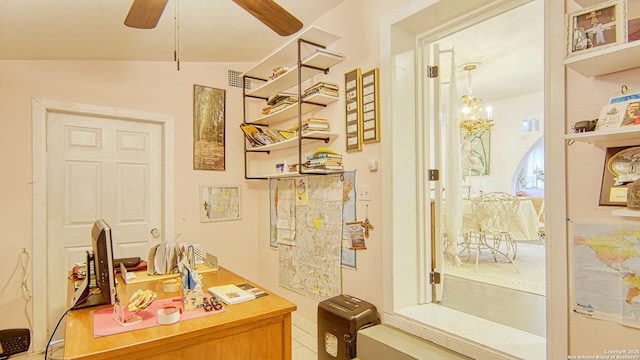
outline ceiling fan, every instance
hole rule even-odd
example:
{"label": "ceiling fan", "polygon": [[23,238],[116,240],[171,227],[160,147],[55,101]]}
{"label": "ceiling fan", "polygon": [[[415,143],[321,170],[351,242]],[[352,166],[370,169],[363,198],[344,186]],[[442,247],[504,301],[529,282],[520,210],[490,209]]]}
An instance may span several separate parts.
{"label": "ceiling fan", "polygon": [[[286,10],[272,0],[232,0],[238,5],[247,11],[281,36],[287,36],[295,33],[302,28],[303,23]],[[150,29],[155,28],[166,6],[168,0],[134,0],[124,23],[126,26],[141,29]]]}

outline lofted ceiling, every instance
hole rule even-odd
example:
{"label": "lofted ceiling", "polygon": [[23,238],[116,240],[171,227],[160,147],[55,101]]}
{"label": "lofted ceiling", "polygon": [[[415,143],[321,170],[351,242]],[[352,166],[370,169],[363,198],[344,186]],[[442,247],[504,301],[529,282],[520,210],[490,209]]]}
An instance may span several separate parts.
{"label": "lofted ceiling", "polygon": [[[230,0],[170,0],[156,28],[148,30],[128,28],[123,23],[133,0],[0,0],[0,60],[114,60],[173,61],[174,50],[178,44],[181,61],[243,62],[258,61],[287,40],[277,34]],[[277,0],[278,4],[290,12],[307,26],[342,2],[342,0]],[[178,35],[176,39],[176,13],[179,20]]]}

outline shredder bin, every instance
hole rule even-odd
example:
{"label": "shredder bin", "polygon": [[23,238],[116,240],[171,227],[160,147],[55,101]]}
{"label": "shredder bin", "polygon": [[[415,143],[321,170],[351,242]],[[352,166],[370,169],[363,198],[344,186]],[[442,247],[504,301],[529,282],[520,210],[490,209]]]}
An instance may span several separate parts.
{"label": "shredder bin", "polygon": [[318,315],[317,322],[318,334],[317,338],[318,342],[318,360],[353,359],[356,355],[356,339],[357,331],[363,327],[378,324],[378,320],[376,307],[370,303],[348,295],[344,294],[320,302],[318,306]]}

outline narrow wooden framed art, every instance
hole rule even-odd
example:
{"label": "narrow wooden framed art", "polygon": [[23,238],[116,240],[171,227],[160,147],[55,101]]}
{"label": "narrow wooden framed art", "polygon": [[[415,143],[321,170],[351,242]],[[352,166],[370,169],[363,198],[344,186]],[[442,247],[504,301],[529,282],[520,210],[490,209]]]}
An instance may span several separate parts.
{"label": "narrow wooden framed art", "polygon": [[363,143],[380,142],[380,112],[379,108],[380,104],[379,77],[379,68],[375,68],[362,74],[362,120]]}
{"label": "narrow wooden framed art", "polygon": [[345,74],[345,99],[346,121],[346,152],[362,151],[362,93],[361,70],[359,67],[346,73]]}
{"label": "narrow wooden framed art", "polygon": [[225,102],[226,90],[220,89],[194,84],[193,95],[193,170],[225,170]]}

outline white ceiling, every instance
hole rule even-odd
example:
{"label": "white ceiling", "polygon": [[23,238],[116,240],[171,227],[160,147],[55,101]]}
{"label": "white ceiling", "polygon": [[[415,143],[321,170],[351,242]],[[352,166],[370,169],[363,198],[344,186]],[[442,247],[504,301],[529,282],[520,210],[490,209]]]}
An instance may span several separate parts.
{"label": "white ceiling", "polygon": [[[128,28],[122,23],[133,0],[0,0],[0,60],[117,60],[172,61],[176,42],[174,17],[177,3],[180,22],[179,37],[180,61],[254,62],[261,59],[289,39],[278,35],[230,0],[170,0],[156,29],[146,30]],[[528,4],[440,40],[441,49],[455,48],[459,90],[466,89],[466,72],[459,70],[463,64],[470,62],[483,63],[473,74],[473,93],[488,102],[543,90],[543,0],[535,0]],[[276,0],[279,4],[301,20],[306,27],[341,3],[343,0]],[[451,6],[473,6],[465,0],[449,0]],[[426,26],[425,20],[416,22],[421,26]]]}
{"label": "white ceiling", "polygon": [[[527,4],[497,16],[454,34],[438,41],[441,50],[454,48],[458,91],[466,91],[468,82],[468,72],[462,69],[466,63],[480,63],[471,73],[473,95],[483,99],[487,102],[543,91],[544,79],[544,33],[543,0],[535,0]],[[443,75],[449,74],[450,57],[442,57]]]}
{"label": "white ceiling", "polygon": [[[230,0],[170,0],[156,28],[149,30],[127,28],[123,23],[133,0],[0,0],[0,60],[76,60],[119,60],[172,61],[176,41],[175,10],[178,3],[179,25],[179,48],[181,61],[200,61],[245,62],[258,61],[287,40],[274,32]],[[307,26],[339,4],[343,0],[276,0],[279,4],[299,19]]]}

